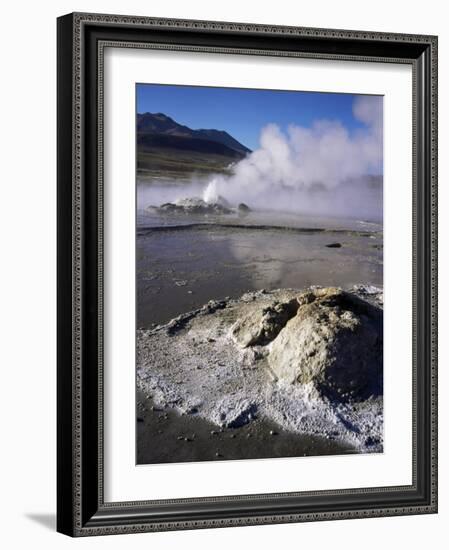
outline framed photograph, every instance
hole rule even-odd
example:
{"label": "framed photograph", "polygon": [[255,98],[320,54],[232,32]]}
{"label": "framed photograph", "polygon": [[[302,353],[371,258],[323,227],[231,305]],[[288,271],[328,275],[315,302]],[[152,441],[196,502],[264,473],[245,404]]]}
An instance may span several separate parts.
{"label": "framed photograph", "polygon": [[58,18],[58,532],[78,536],[428,513],[437,512],[437,233],[437,37],[428,36],[76,13]]}

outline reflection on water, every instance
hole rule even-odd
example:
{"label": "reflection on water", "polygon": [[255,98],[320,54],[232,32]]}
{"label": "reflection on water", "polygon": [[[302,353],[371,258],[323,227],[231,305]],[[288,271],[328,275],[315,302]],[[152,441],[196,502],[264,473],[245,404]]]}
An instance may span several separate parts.
{"label": "reflection on water", "polygon": [[[153,324],[166,322],[175,316],[201,306],[210,299],[240,296],[248,290],[284,288],[301,288],[313,285],[332,285],[345,287],[361,283],[382,286],[382,234],[380,225],[356,220],[308,218],[291,214],[252,213],[247,217],[223,216],[216,220],[202,216],[197,219],[191,216],[160,216],[139,211],[137,242],[137,327],[149,327]],[[283,227],[322,228],[327,231],[291,231],[279,229]],[[202,224],[197,226],[161,231],[150,230],[155,227],[183,226],[196,223]],[[340,244],[339,248],[329,248],[325,245]]]}

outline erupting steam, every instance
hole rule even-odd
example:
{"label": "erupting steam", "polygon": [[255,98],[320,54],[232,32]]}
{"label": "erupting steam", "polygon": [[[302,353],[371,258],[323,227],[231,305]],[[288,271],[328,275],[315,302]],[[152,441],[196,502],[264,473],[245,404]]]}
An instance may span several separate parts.
{"label": "erupting steam", "polygon": [[232,175],[215,174],[206,185],[201,179],[192,178],[188,184],[138,186],[138,204],[159,204],[181,200],[192,197],[200,197],[207,203],[224,203],[234,208],[240,203],[248,204],[252,209],[291,212],[314,215],[354,217],[378,222],[382,221],[383,187],[383,116],[382,96],[357,96],[353,104],[353,116],[360,123],[358,128],[350,131],[340,121],[318,120],[308,128],[291,124],[284,133],[276,124],[269,124],[262,129],[260,137],[260,147],[232,167]]}
{"label": "erupting steam", "polygon": [[351,133],[338,121],[317,121],[309,128],[291,125],[284,134],[276,124],[270,124],[263,128],[260,139],[260,147],[234,166],[232,176],[217,175],[209,183],[202,194],[205,202],[215,202],[220,195],[233,204],[245,202],[257,208],[320,213],[346,214],[357,211],[359,215],[382,218],[382,176],[373,177],[382,173],[383,144],[382,127],[382,98],[375,96],[358,96],[353,105],[353,113],[356,119],[363,123],[363,127]]}

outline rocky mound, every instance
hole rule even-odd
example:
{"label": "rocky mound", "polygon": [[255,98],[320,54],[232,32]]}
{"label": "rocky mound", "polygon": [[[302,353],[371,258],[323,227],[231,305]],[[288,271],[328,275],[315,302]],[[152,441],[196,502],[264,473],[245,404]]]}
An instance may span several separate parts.
{"label": "rocky mound", "polygon": [[279,336],[272,344],[268,359],[271,367],[277,376],[289,382],[304,383],[312,382],[320,392],[325,393],[336,399],[355,399],[360,400],[382,393],[383,327],[382,314],[379,309],[349,293],[345,293],[337,289],[325,289],[303,294],[299,298],[301,304],[295,317],[291,319]]}
{"label": "rocky mound", "polygon": [[165,203],[158,207],[150,207],[151,209],[155,209],[161,213],[174,213],[191,215],[194,214],[201,214],[199,215],[212,214],[218,215],[225,214],[230,214],[232,211],[228,204],[223,200],[212,202],[207,202],[198,197],[192,197],[179,200],[174,203]]}
{"label": "rocky mound", "polygon": [[206,201],[198,197],[193,197],[177,200],[179,201],[165,203],[159,206],[149,206],[147,210],[155,210],[160,213],[165,214],[169,213],[191,215],[226,215],[236,212],[240,214],[248,214],[251,210],[246,204],[240,203],[236,208],[232,208],[228,201],[219,195],[214,201]]}
{"label": "rocky mound", "polygon": [[222,426],[237,427],[260,415],[267,417],[290,430],[349,441],[363,450],[381,450],[383,434],[382,391],[382,354],[383,350],[382,295],[381,290],[359,286],[349,291],[333,288],[311,288],[306,291],[284,290],[251,292],[236,300],[211,301],[200,309],[180,316],[170,322],[151,331],[138,330],[138,384],[162,406],[173,407],[186,414],[198,414]]}
{"label": "rocky mound", "polygon": [[337,288],[313,289],[299,294],[295,298],[282,302],[275,302],[239,319],[231,329],[233,340],[243,347],[269,345],[267,352],[268,364],[278,379],[290,383],[311,383],[321,392],[338,399],[365,399],[371,395],[379,395],[382,391],[383,320],[381,310],[356,296]]}
{"label": "rocky mound", "polygon": [[238,212],[241,214],[246,214],[252,211],[251,210],[251,209],[247,204],[243,203],[239,203],[237,207]]}

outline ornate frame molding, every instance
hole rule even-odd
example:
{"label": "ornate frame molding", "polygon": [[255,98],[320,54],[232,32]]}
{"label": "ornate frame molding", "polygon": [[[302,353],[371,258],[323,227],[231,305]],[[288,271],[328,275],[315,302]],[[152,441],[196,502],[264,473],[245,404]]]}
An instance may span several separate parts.
{"label": "ornate frame molding", "polygon": [[[58,527],[59,531],[76,536],[338,519],[437,512],[437,38],[433,36],[276,26],[77,13],[59,18],[58,25],[58,212]],[[219,53],[303,57],[411,64],[413,68],[414,149],[413,158],[414,219],[413,382],[414,404],[413,443],[413,484],[409,487],[391,487],[318,492],[256,495],[258,499],[265,502],[296,497],[348,501],[348,505],[329,511],[313,506],[308,510],[304,505],[289,513],[254,513],[244,504],[255,500],[255,495],[241,495],[235,497],[113,503],[104,503],[102,474],[103,432],[102,386],[103,350],[102,334],[103,312],[103,142],[103,53],[106,46],[129,48],[148,48]],[[188,510],[195,503],[205,506],[221,502],[229,512],[221,517],[201,517]],[[163,505],[175,507],[171,516],[155,520],[150,508]],[[426,381],[426,395],[429,402],[424,414],[418,401],[418,386],[424,376]],[[87,431],[83,417],[87,409],[97,413],[96,432]],[[355,505],[360,496],[377,498],[379,492],[392,497],[387,502]],[[93,251],[86,246],[85,233],[96,237],[95,274],[93,270]],[[86,316],[86,300],[96,299],[96,320]],[[97,342],[86,343],[86,330],[95,321]],[[248,48],[229,45],[232,38],[258,42]],[[169,43],[159,36],[157,41],[152,41],[152,30],[173,33]],[[176,31],[198,42],[207,41],[201,44],[176,43]],[[331,42],[338,45],[340,54],[322,50]],[[86,113],[94,104],[97,120],[89,122]],[[95,374],[87,374],[86,364],[89,360],[95,362]],[[207,44],[208,36],[218,42],[226,36],[226,45]],[[87,201],[95,202],[95,212],[85,213]],[[137,28],[140,40],[130,40],[129,35]],[[295,49],[295,39],[306,45],[306,49]],[[425,482],[423,475],[424,464],[418,453],[425,453]],[[282,49],[282,38],[294,40]],[[418,310],[425,313],[424,322],[418,320]],[[67,126],[70,122],[72,134],[67,138]],[[86,459],[87,453],[95,454],[95,460]],[[148,39],[142,42],[142,31],[148,34]],[[257,47],[263,38],[268,46]]]}

